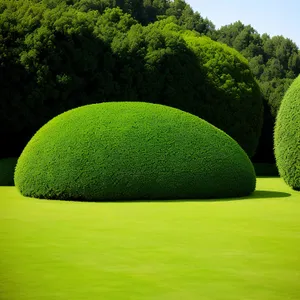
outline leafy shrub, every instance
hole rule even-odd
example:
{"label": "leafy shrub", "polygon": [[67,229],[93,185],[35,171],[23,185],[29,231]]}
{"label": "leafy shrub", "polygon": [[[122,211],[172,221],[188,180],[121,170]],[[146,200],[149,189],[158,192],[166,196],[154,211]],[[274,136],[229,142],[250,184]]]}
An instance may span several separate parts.
{"label": "leafy shrub", "polygon": [[112,102],[84,106],[70,110],[56,117],[43,126],[33,137],[23,151],[18,161],[15,174],[15,183],[22,195],[38,198],[61,199],[100,200],[202,198],[213,198],[242,196],[247,195],[254,191],[256,181],[254,168],[247,155],[235,141],[222,131],[205,121],[191,114],[167,106],[138,102]]}
{"label": "leafy shrub", "polygon": [[300,113],[300,75],[294,81],[286,93],[283,99],[276,118],[274,138],[275,152],[276,164],[277,164],[280,175],[289,186],[296,190],[300,190]]}
{"label": "leafy shrub", "polygon": [[204,71],[206,80],[202,83],[198,83],[202,86],[202,95],[198,98],[199,103],[197,115],[223,130],[237,141],[240,145],[247,153],[251,158],[255,153],[261,132],[263,121],[263,99],[258,84],[253,76],[246,59],[239,53],[235,50],[223,44],[213,41],[207,37],[200,37],[193,33],[186,31],[183,35],[190,49],[192,49],[198,58],[198,63]]}
{"label": "leafy shrub", "polygon": [[0,159],[0,186],[13,186],[14,184],[14,175],[15,167],[17,163],[17,158],[11,158],[13,157],[9,158]]}

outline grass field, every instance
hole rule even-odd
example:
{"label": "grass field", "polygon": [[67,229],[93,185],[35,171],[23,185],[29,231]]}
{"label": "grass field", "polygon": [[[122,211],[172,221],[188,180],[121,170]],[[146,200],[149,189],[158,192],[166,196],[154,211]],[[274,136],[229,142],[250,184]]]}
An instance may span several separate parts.
{"label": "grass field", "polygon": [[153,299],[162,300],[184,299],[189,300],[284,300],[300,300],[300,193],[292,190],[279,178],[258,178],[257,190],[251,197],[224,201],[191,201],[104,203],[92,203],[40,200],[21,197],[14,187],[0,187],[0,300],[110,300],[114,299],[135,300]]}

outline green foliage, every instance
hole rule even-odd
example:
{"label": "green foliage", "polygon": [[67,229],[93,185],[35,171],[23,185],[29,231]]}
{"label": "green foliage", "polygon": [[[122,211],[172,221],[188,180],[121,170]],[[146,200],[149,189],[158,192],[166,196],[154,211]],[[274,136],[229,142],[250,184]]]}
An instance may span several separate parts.
{"label": "green foliage", "polygon": [[171,2],[169,2],[169,8],[166,10],[165,15],[168,16],[175,16],[178,21],[178,23],[182,28],[190,30],[194,30],[198,32],[198,33],[207,34],[213,30],[215,29],[213,23],[206,18],[202,18],[199,12],[194,12],[190,5],[185,2],[186,1],[180,0],[175,0]]}
{"label": "green foliage", "polygon": [[100,99],[105,99],[118,91],[112,75],[115,64],[115,58],[111,56],[110,43],[113,34],[127,30],[135,21],[129,16],[124,14],[118,9],[107,10],[101,17],[97,11],[81,12],[63,3],[57,3],[50,9],[42,3],[23,2],[16,2],[7,6],[0,18],[0,45],[5,55],[0,57],[0,79],[1,99],[3,108],[0,112],[0,127],[6,129],[2,134],[2,139],[6,140],[5,146],[1,150],[0,157],[11,155],[18,155],[36,130],[49,120],[58,114],[72,108],[82,105],[96,102]]}
{"label": "green foliage", "polygon": [[120,8],[109,9],[108,7],[102,15],[97,18],[96,24],[94,28],[94,32],[98,38],[103,39],[106,43],[111,43],[114,38],[117,34],[124,34],[134,25],[138,22],[128,14],[124,14]]}
{"label": "green foliage", "polygon": [[257,146],[262,124],[262,101],[259,88],[250,71],[247,61],[236,51],[226,46],[187,30],[183,30],[180,26],[173,23],[174,16],[144,27],[139,25],[133,26],[122,39],[117,35],[112,43],[112,52],[121,59],[118,62],[119,77],[118,82],[121,90],[120,97],[113,99],[119,101],[134,101],[153,102],[163,104],[183,110],[201,117],[227,133],[239,143],[249,156],[253,155]]}
{"label": "green foliage", "polygon": [[179,25],[186,29],[193,30],[203,34],[208,34],[214,31],[215,27],[211,21],[201,16],[199,12],[194,12],[189,4],[182,0],[168,1],[170,0],[65,0],[61,1],[55,0],[43,0],[43,3],[47,3],[47,6],[51,8],[55,7],[62,2],[71,6],[77,10],[85,12],[92,11],[97,11],[101,14],[108,8],[121,8],[123,12],[130,15],[141,24],[145,26],[156,21],[170,16],[174,16]]}
{"label": "green foliage", "polygon": [[284,79],[275,79],[277,78],[261,83],[261,88],[262,92],[265,97],[270,110],[273,117],[276,118],[281,102],[286,92],[290,86],[293,81],[293,79],[286,78]]}
{"label": "green foliage", "polygon": [[[212,34],[213,39],[225,43],[241,52],[250,62],[251,69],[261,84],[266,83],[273,80],[289,78],[294,79],[300,72],[300,56],[298,46],[290,40],[281,36],[275,36],[271,38],[266,34],[260,36],[250,25],[246,26],[239,21],[238,22],[224,26]],[[275,97],[276,101],[281,101],[283,95]],[[269,96],[265,98],[269,101]]]}
{"label": "green foliage", "polygon": [[53,199],[108,200],[212,198],[244,196],[254,192],[256,181],[254,169],[247,155],[237,143],[222,131],[200,118],[177,109],[161,105],[139,102],[114,102],[83,106],[64,113],[54,118],[40,129],[29,142],[19,158],[15,174],[15,184],[24,196]]}
{"label": "green foliage", "polygon": [[34,87],[31,76],[20,62],[20,56],[24,49],[24,44],[25,36],[39,27],[41,24],[42,15],[45,8],[40,4],[35,4],[30,1],[10,1],[1,1],[0,14],[0,85],[1,101],[0,118],[1,138],[4,146],[0,150],[0,157],[8,157],[18,155],[20,150],[15,150],[17,139],[22,144],[26,138],[26,133],[29,129],[35,117],[32,111],[32,105],[31,100],[24,101],[30,92]]}
{"label": "green foliage", "polygon": [[94,10],[99,11],[97,12],[102,13],[106,10],[105,9],[111,6],[111,1],[109,0],[100,0],[102,1],[96,0],[82,0],[78,1],[75,1],[73,7],[78,10],[81,11],[86,12]]}
{"label": "green foliage", "polygon": [[[122,92],[113,100],[124,101],[134,101],[153,102],[165,104],[187,110],[191,109],[191,105],[195,100],[195,89],[203,77],[201,70],[196,63],[196,58],[193,52],[188,49],[185,42],[180,34],[161,28],[157,25],[151,25],[144,27],[137,25],[132,27],[122,39],[117,34],[112,43],[112,51],[119,59],[116,66],[119,86]],[[163,20],[159,24],[167,21]]]}
{"label": "green foliage", "polygon": [[6,158],[0,159],[0,186],[13,186],[14,184],[14,175],[15,167],[17,163],[17,158],[11,158],[13,157],[9,158]]}
{"label": "green foliage", "polygon": [[[23,148],[36,130],[53,117],[65,111],[79,106],[93,103],[113,101],[139,101],[160,103],[175,107],[200,116],[226,132],[240,143],[249,156],[254,154],[261,126],[262,106],[257,85],[249,72],[249,68],[244,58],[236,52],[199,36],[204,33],[208,34],[213,32],[213,25],[192,10],[190,6],[183,1],[147,0],[143,1],[77,0],[60,1],[56,0],[12,1],[1,1],[0,32],[0,46],[3,54],[0,58],[0,86],[3,108],[0,112],[0,127],[5,129],[0,135],[6,146],[1,148],[0,157],[11,155],[18,156]],[[234,43],[244,45],[246,40],[253,40],[251,51],[260,45],[255,32],[251,28],[245,27],[242,35],[237,31],[239,39]],[[291,77],[297,66],[297,57],[293,54],[288,62]],[[270,76],[260,66],[260,60],[252,60],[259,76]],[[146,26],[136,23],[149,24],[158,18],[162,20]],[[272,92],[273,85],[263,89]],[[278,89],[278,94],[283,92],[281,85]],[[185,29],[195,29],[194,34]],[[259,58],[265,60],[264,54],[260,54]]]}
{"label": "green foliage", "polygon": [[282,36],[277,36],[271,37],[266,34],[260,35],[250,25],[246,26],[239,21],[232,24],[224,26],[210,33],[214,40],[225,43],[241,52],[249,61],[249,66],[259,83],[267,105],[267,110],[272,111],[273,121],[266,114],[264,120],[266,126],[264,125],[262,137],[260,140],[261,145],[258,149],[259,154],[254,156],[255,161],[260,162],[264,159],[268,162],[275,163],[275,159],[273,153],[273,135],[274,118],[276,118],[277,112],[284,95],[291,83],[300,73],[300,53],[296,44],[289,39]]}
{"label": "green foliage", "polygon": [[264,71],[264,60],[262,55],[258,55],[258,56],[253,57],[250,59],[249,60],[249,66],[252,72],[256,78],[260,78],[260,77]]}
{"label": "green foliage", "polygon": [[280,175],[289,186],[296,190],[300,190],[300,113],[300,75],[294,81],[286,93],[284,97],[278,113],[275,126],[274,139],[276,163],[278,167]]}
{"label": "green foliage", "polygon": [[263,112],[262,99],[259,87],[250,70],[248,63],[245,58],[236,51],[220,43],[216,43],[207,37],[198,37],[190,32],[183,33],[183,35],[190,49],[192,49],[198,58],[198,64],[201,65],[205,73],[205,80],[204,84],[207,88],[203,87],[205,94],[199,99],[204,99],[205,106],[200,105],[198,115],[219,128],[223,130],[231,136],[240,144],[250,157],[255,153],[262,126],[262,120]]}

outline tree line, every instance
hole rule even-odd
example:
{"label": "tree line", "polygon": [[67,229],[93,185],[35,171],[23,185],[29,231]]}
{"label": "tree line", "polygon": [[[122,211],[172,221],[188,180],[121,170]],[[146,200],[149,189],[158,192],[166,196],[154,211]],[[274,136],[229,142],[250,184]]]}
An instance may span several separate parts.
{"label": "tree line", "polygon": [[[284,93],[294,79],[300,72],[300,56],[298,47],[290,40],[280,36],[271,38],[267,34],[260,35],[250,26],[246,26],[239,22],[216,29],[212,22],[193,10],[185,1],[151,0],[65,0],[27,0],[12,2],[8,0],[0,0],[0,85],[2,106],[0,110],[1,138],[7,145],[0,153],[1,157],[18,155],[33,133],[48,120],[63,111],[80,105],[102,101],[155,101],[181,108],[204,117],[222,128],[225,123],[220,121],[224,115],[218,114],[218,109],[227,111],[230,119],[230,99],[240,99],[241,93],[251,89],[247,97],[262,97],[250,76],[254,75],[264,99],[264,124],[260,143],[255,158],[259,161],[273,161],[273,122]],[[244,113],[244,120],[240,120],[224,129],[246,147],[246,141],[242,142],[241,133],[251,123],[248,119],[253,117],[245,111],[246,104],[238,114]],[[253,139],[261,129],[259,119],[260,113],[260,100],[251,104],[252,99],[248,104],[253,106],[257,125],[252,124]],[[212,40],[225,44],[239,51],[249,62],[242,63],[243,59],[232,53],[226,58],[221,53],[229,53],[230,49],[218,46],[202,36],[209,36]],[[212,46],[219,51],[224,63],[218,65],[216,55],[208,54]],[[201,47],[195,48],[192,36],[202,39]],[[196,96],[202,99],[201,109],[192,101]],[[207,42],[206,52],[196,53]],[[230,70],[230,62],[234,62],[235,69]],[[252,75],[245,75],[249,66]],[[222,101],[225,97],[227,104],[223,107]],[[213,114],[209,104],[215,105]],[[204,62],[199,64],[199,54]],[[242,77],[246,79],[244,86],[241,81]],[[249,142],[252,149],[255,142]],[[14,135],[14,142],[10,141]]]}

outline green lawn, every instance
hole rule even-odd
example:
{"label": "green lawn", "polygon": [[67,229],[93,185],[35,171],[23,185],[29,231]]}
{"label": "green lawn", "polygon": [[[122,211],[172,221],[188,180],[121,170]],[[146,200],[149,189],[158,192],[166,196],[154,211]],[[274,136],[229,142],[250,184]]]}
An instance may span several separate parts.
{"label": "green lawn", "polygon": [[36,200],[20,196],[14,187],[0,187],[0,300],[6,300],[97,300],[130,300],[134,299],[183,300],[257,300],[281,300],[300,299],[300,192],[296,192],[287,187],[280,178],[258,178],[257,190],[250,198],[230,201],[192,201],[121,203],[92,203]]}

